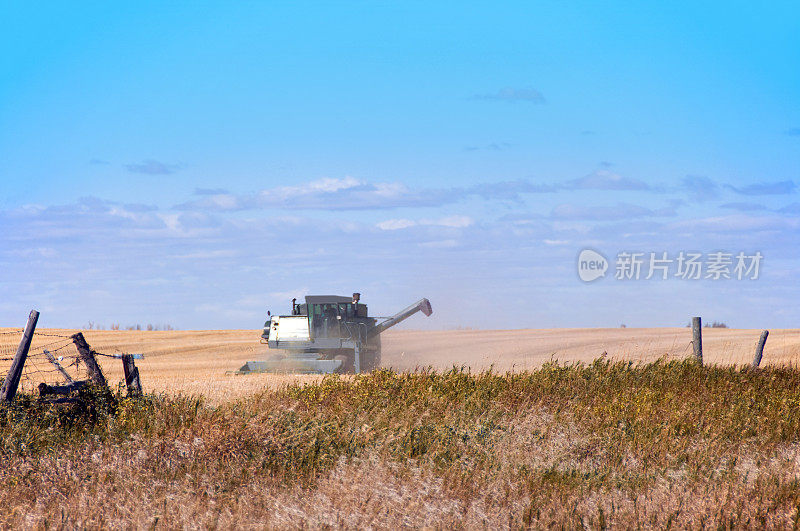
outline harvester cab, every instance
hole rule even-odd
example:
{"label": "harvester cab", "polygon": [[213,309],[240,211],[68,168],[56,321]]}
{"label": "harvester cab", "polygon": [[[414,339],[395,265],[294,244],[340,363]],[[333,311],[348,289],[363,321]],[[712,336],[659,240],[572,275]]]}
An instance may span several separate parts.
{"label": "harvester cab", "polygon": [[248,362],[237,371],[241,374],[255,372],[298,373],[358,373],[379,368],[381,359],[380,333],[420,311],[428,317],[433,312],[430,303],[425,297],[391,317],[369,317],[367,305],[360,302],[360,293],[354,293],[352,297],[328,295],[307,296],[302,304],[293,299],[290,315],[269,315],[262,334],[262,342],[267,344],[270,350],[276,351],[268,360]]}

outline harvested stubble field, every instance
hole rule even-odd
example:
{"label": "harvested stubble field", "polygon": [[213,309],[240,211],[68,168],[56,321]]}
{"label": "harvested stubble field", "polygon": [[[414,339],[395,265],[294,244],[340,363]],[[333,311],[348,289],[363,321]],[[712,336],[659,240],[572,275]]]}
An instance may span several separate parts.
{"label": "harvested stubble field", "polygon": [[[478,371],[492,368],[497,372],[535,369],[554,359],[564,362],[590,362],[605,354],[608,359],[650,362],[659,359],[682,359],[691,354],[691,330],[687,328],[616,328],[608,329],[454,330],[440,331],[390,330],[383,334],[383,366],[402,372],[428,367],[441,371],[463,366]],[[254,374],[244,377],[230,374],[247,361],[267,357],[267,346],[259,343],[261,330],[179,331],[111,331],[83,330],[86,340],[97,351],[111,355],[125,352],[145,354],[145,359],[137,361],[145,388],[150,391],[203,396],[208,403],[217,404],[267,389],[275,389],[290,383],[320,381],[319,377],[311,376]],[[705,329],[703,339],[706,364],[730,365],[750,364],[760,331],[739,329]],[[765,349],[763,365],[784,365],[800,362],[800,330],[772,330]],[[122,366],[119,360],[100,357],[99,361],[110,382],[122,380]],[[1,335],[10,328],[0,328],[0,350],[14,351],[19,335]],[[36,334],[32,348],[50,342],[53,337]],[[75,330],[41,329],[42,334],[71,335]],[[0,361],[0,374],[5,374],[10,363]],[[32,390],[37,382],[29,382],[28,389]]]}
{"label": "harvested stubble field", "polygon": [[[434,370],[405,373],[383,371],[360,377],[238,377],[219,375],[264,348],[244,343],[253,332],[86,332],[87,339],[97,351],[119,350],[150,354],[139,362],[146,390],[171,391],[135,400],[120,398],[115,409],[101,397],[92,397],[93,408],[52,410],[24,397],[0,415],[0,525],[44,527],[371,527],[422,526],[455,527],[731,527],[795,527],[800,517],[800,370],[775,364],[756,370],[729,365],[750,356],[758,331],[707,331],[705,341],[710,356],[718,346],[728,365],[700,367],[680,354],[661,351],[689,333],[677,328],[635,346],[645,362],[666,355],[677,359],[643,364],[608,360],[637,357],[634,346],[593,345],[578,331],[535,331],[542,344],[488,342],[460,353],[478,360],[475,371],[441,369],[456,362],[453,350],[428,361]],[[403,370],[418,366],[420,352],[433,352],[448,334],[481,337],[481,332],[400,332],[386,336],[387,363]],[[225,335],[233,340],[221,363],[205,355],[210,343]],[[773,360],[784,334],[787,355],[796,347],[797,332],[788,331],[771,335]],[[582,365],[570,364],[581,352],[608,353],[606,359]],[[203,370],[213,378],[206,389],[214,400],[185,396],[202,391]],[[501,367],[492,348],[517,353]],[[103,360],[110,377],[119,360]],[[569,364],[547,363],[553,351]],[[548,351],[561,337],[563,350]],[[494,373],[479,370],[494,363]]]}

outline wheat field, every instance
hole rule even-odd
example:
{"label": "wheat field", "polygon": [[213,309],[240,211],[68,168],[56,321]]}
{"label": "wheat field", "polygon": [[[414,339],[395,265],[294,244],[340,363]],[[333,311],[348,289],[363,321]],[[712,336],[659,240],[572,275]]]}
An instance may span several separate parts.
{"label": "wheat field", "polygon": [[[459,330],[430,331],[390,330],[383,334],[383,366],[400,371],[410,371],[429,367],[439,371],[462,366],[476,372],[491,368],[496,372],[535,370],[547,361],[588,362],[601,357],[610,359],[649,362],[659,359],[681,359],[692,354],[690,328],[629,328],[585,329]],[[269,354],[267,346],[260,343],[260,330],[154,331],[115,331],[83,330],[83,334],[94,350],[106,354],[141,353],[145,358],[136,362],[146,391],[190,395],[202,395],[214,404],[295,383],[320,381],[320,376],[308,375],[232,374],[247,361],[265,359]],[[750,364],[760,329],[708,329],[703,332],[704,359],[707,364],[726,365]],[[800,329],[772,330],[765,348],[763,365],[795,364],[800,358]],[[120,360],[100,356],[99,361],[107,378],[113,384],[122,380],[122,366]],[[38,329],[31,350],[54,340],[53,335],[69,336],[77,330]],[[12,353],[20,338],[11,327],[0,330],[0,352]],[[6,372],[10,361],[0,361],[0,375]]]}
{"label": "wheat field", "polygon": [[[231,374],[246,361],[268,355],[257,331],[83,331],[88,342],[99,354],[140,353],[146,357],[137,361],[146,396],[126,399],[125,394],[84,394],[81,402],[59,407],[37,400],[27,380],[18,399],[0,409],[0,528],[387,528],[410,527],[465,528],[796,528],[800,521],[800,372],[794,368],[800,349],[799,330],[773,330],[765,349],[764,371],[734,368],[749,364],[760,330],[704,329],[706,368],[685,359],[691,352],[689,328],[479,331],[389,331],[384,338],[384,365],[401,372],[377,371],[363,377]],[[74,330],[42,330],[35,336],[32,353],[69,336]],[[102,356],[98,359],[112,387],[122,379],[121,360]],[[19,331],[0,329],[0,353],[4,359],[16,348]]]}

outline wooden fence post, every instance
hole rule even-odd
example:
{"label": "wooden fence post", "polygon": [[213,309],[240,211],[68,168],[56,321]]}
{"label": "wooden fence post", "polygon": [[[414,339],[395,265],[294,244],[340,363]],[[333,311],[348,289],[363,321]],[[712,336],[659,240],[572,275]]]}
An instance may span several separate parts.
{"label": "wooden fence post", "polygon": [[7,375],[0,390],[0,399],[7,401],[12,401],[16,394],[25,362],[27,358],[28,353],[39,316],[39,312],[35,310],[31,310],[29,317],[14,359]]}
{"label": "wooden fence post", "polygon": [[135,365],[134,356],[130,354],[123,354],[122,357],[125,381],[129,396],[141,396],[142,392],[141,381],[140,381],[138,368]]}
{"label": "wooden fence post", "polygon": [[97,386],[108,389],[107,382],[96,360],[94,351],[89,346],[81,332],[78,332],[71,337],[79,353],[82,360],[86,366],[91,380]]}
{"label": "wooden fence post", "polygon": [[693,337],[692,341],[694,349],[694,355],[698,362],[703,365],[702,336],[702,322],[701,317],[697,316],[692,318],[692,327]]}
{"label": "wooden fence post", "polygon": [[761,361],[763,356],[763,351],[769,332],[768,330],[763,330],[761,334],[758,342],[756,348],[752,365],[754,367],[759,367]]}

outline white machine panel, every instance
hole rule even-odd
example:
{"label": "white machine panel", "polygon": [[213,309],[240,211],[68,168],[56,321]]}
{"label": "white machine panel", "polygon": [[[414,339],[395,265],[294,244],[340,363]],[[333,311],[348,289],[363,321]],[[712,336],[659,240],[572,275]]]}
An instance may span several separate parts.
{"label": "white machine panel", "polygon": [[308,316],[273,316],[271,320],[270,340],[283,341],[310,341],[308,322]]}

